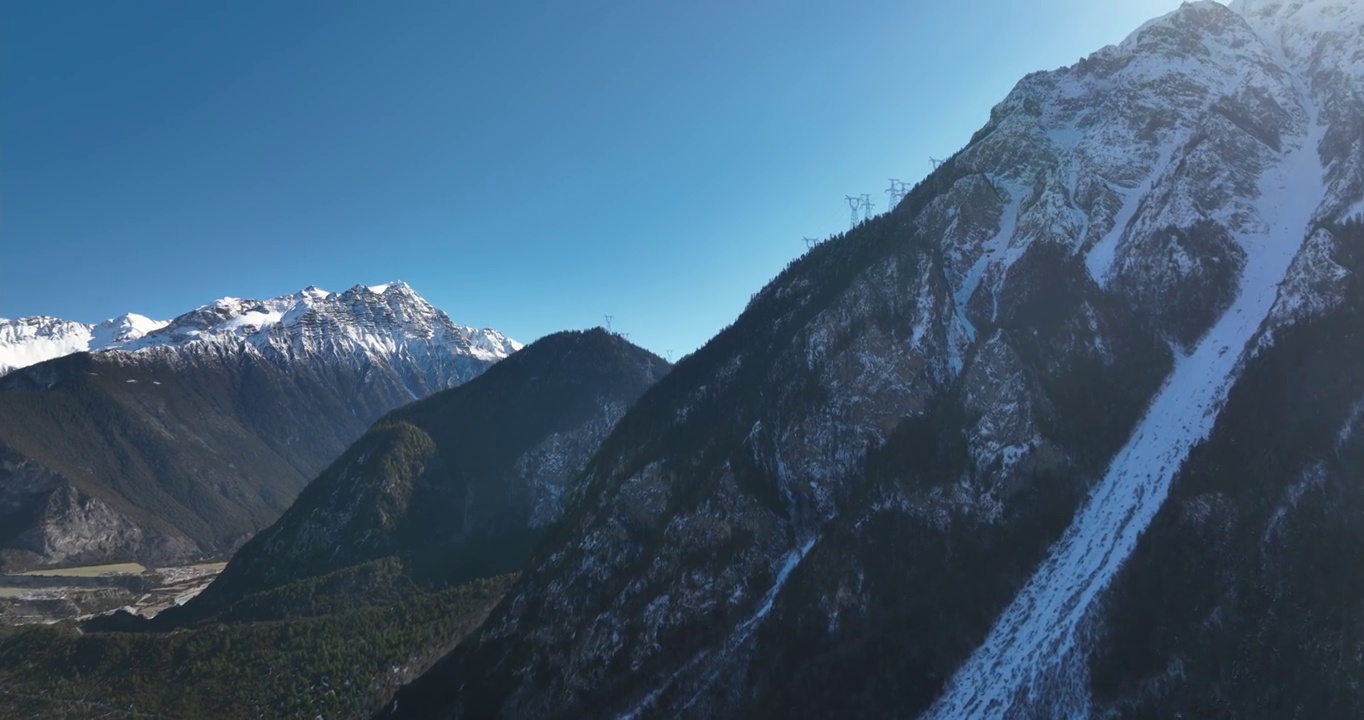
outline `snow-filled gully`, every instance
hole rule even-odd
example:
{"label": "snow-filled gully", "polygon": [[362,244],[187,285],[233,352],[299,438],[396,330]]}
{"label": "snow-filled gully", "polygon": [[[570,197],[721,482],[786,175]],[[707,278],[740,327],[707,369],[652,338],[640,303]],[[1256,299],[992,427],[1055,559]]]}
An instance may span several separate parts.
{"label": "snow-filled gully", "polygon": [[1181,357],[1131,435],[1047,559],[997,621],[983,644],[970,656],[923,718],[934,720],[957,720],[1011,717],[1015,714],[1080,718],[1090,716],[1082,649],[1077,647],[1083,621],[1097,595],[1108,586],[1167,497],[1171,481],[1193,445],[1209,434],[1255,333],[1272,309],[1278,288],[1301,245],[1312,216],[1323,195],[1322,170],[1316,151],[1322,132],[1312,116],[1302,144],[1261,177],[1262,214],[1266,232],[1239,238],[1248,255],[1237,299],[1188,357]]}
{"label": "snow-filled gully", "polygon": [[[804,560],[818,540],[818,535],[808,539],[783,557],[772,586],[768,589],[755,612],[738,625],[720,649],[720,658],[733,651],[751,638],[757,627],[769,614],[776,598],[797,566]],[[676,681],[712,657],[709,652],[702,651],[672,675],[659,687],[648,693],[630,709],[619,715],[617,720],[637,720],[643,712],[653,708],[661,694],[672,687]],[[688,700],[682,705],[682,709],[688,709],[714,681],[724,665],[716,660],[707,668],[694,683]]]}

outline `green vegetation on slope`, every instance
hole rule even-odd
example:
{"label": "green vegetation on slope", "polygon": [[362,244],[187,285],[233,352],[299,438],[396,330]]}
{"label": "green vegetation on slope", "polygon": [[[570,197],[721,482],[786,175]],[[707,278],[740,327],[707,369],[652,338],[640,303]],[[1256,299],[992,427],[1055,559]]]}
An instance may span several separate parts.
{"label": "green vegetation on slope", "polygon": [[514,581],[514,575],[478,580],[452,588],[432,589],[411,585],[398,576],[400,566],[391,557],[340,573],[288,585],[256,600],[275,609],[276,619],[260,622],[215,622],[168,633],[82,632],[71,624],[0,629],[0,718],[65,717],[276,718],[349,718],[367,715],[385,701],[397,686],[423,671],[433,660],[448,651],[486,616]]}
{"label": "green vegetation on slope", "polygon": [[[155,562],[225,552],[280,516],[309,479],[354,440],[383,411],[404,399],[377,389],[358,392],[340,391],[357,383],[292,372],[249,354],[239,357],[196,356],[195,361],[175,365],[159,357],[128,359],[83,353],[53,360],[6,377],[0,385],[0,458],[15,465],[28,463],[49,477],[35,499],[67,483],[82,495],[97,499],[146,533],[148,541],[87,552],[70,560],[93,563],[134,559]],[[28,567],[47,550],[24,534],[51,511],[45,501],[0,510],[0,545],[13,569]]]}
{"label": "green vegetation on slope", "polygon": [[[295,504],[273,525],[246,542],[211,587],[193,601],[158,618],[157,628],[196,622],[216,615],[237,600],[295,581],[390,556],[400,557],[410,577],[439,584],[518,571],[543,531],[531,522],[532,506],[543,486],[571,478],[609,428],[610,406],[627,407],[669,368],[666,362],[614,335],[599,330],[556,332],[503,360],[477,379],[400,408],[381,419],[301,492]],[[550,442],[546,469],[518,464]]]}

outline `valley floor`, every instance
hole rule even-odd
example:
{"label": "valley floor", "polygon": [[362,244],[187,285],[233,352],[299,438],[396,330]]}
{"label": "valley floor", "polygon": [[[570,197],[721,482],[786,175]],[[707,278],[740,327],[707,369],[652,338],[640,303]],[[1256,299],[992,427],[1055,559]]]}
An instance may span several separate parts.
{"label": "valley floor", "polygon": [[152,569],[133,563],[37,570],[13,575],[0,575],[0,625],[17,625],[58,622],[64,620],[80,620],[119,609],[150,618],[166,608],[186,602],[207,587],[226,565],[223,561]]}

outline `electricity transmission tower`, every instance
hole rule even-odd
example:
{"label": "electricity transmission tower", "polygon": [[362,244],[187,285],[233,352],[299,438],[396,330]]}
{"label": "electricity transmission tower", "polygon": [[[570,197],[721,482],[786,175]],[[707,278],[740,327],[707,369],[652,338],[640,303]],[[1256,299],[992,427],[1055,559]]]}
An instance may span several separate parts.
{"label": "electricity transmission tower", "polygon": [[855,227],[859,221],[859,211],[862,205],[862,198],[855,196],[844,196],[849,205],[851,211],[850,220],[850,227]]}
{"label": "electricity transmission tower", "polygon": [[605,320],[606,328],[608,332],[612,332],[612,325],[613,315],[604,315]]}
{"label": "electricity transmission tower", "polygon": [[873,215],[874,209],[874,205],[870,194],[862,194],[860,200],[860,206],[863,211],[863,220],[869,220]]}
{"label": "electricity transmission tower", "polygon": [[944,161],[934,158],[930,156],[930,161],[934,170],[938,169],[942,165]]}
{"label": "electricity transmission tower", "polygon": [[813,249],[818,243],[818,239],[809,237],[804,237],[803,239],[807,247],[807,250]]}
{"label": "electricity transmission tower", "polygon": [[890,178],[890,187],[885,191],[888,196],[888,211],[894,208],[904,197],[907,193],[906,184],[898,179]]}

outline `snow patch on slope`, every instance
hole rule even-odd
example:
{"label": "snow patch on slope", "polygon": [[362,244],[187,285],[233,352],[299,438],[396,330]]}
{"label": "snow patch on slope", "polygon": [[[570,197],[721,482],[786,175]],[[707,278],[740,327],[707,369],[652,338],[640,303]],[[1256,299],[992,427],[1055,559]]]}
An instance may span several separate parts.
{"label": "snow patch on slope", "polygon": [[[1020,206],[1027,192],[1026,188],[1010,183],[1005,189],[1010,199],[1001,216],[999,231],[983,244],[980,256],[967,272],[960,286],[953,295],[955,313],[970,343],[976,340],[976,329],[966,315],[967,304],[979,288],[988,268],[995,264],[1002,264],[1005,270],[1022,255],[1023,248],[1012,248],[1011,244],[1017,231]],[[960,358],[952,361],[954,373],[959,375],[961,368]],[[997,287],[992,290],[997,294]]]}
{"label": "snow patch on slope", "polygon": [[[719,654],[721,658],[738,648],[750,639],[759,625],[769,614],[777,597],[792,573],[808,555],[818,540],[817,536],[809,539],[785,555],[779,567],[773,584],[765,594],[755,612],[737,626],[734,631],[726,640]],[[636,720],[646,711],[653,707],[662,693],[671,688],[679,678],[683,677],[703,662],[712,658],[711,653],[703,652],[693,657],[689,662],[672,675],[659,687],[649,692],[631,708],[618,716],[618,720]],[[703,673],[694,685],[690,698],[681,707],[682,711],[688,709],[715,680],[724,664],[717,659]]]}
{"label": "snow patch on slope", "polygon": [[1175,150],[1183,142],[1174,142],[1163,147],[1159,159],[1152,170],[1140,186],[1131,189],[1115,188],[1111,182],[1106,185],[1122,198],[1122,206],[1114,218],[1112,229],[1088,251],[1085,257],[1085,262],[1091,276],[1100,287],[1105,287],[1121,242],[1142,201],[1168,169]]}
{"label": "snow patch on slope", "polygon": [[1359,220],[1364,221],[1364,199],[1361,199],[1350,208],[1343,212],[1341,216],[1341,220]]}

